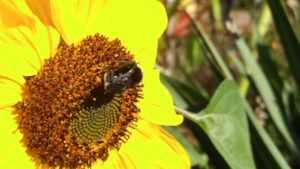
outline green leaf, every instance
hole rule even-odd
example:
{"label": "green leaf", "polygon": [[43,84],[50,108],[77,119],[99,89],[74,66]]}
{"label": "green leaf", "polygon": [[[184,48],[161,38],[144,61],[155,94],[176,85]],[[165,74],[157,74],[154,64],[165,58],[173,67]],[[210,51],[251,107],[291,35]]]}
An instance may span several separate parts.
{"label": "green leaf", "polygon": [[[202,97],[206,98],[205,99],[205,105],[207,105],[208,101],[209,95],[205,89],[199,81],[190,74],[184,70],[179,70],[186,79],[186,83],[190,85],[189,86],[195,90],[195,91],[199,91],[200,94],[201,92]],[[202,99],[201,101],[203,101]]]}
{"label": "green leaf", "polygon": [[[250,126],[253,130],[252,137],[253,143],[254,141],[253,148],[257,150],[260,155],[264,158],[266,158],[261,161],[266,165],[271,166],[268,168],[275,169],[288,169],[292,168],[290,167],[285,159],[276,146],[271,138],[261,125],[258,122],[254,114],[256,114],[255,113],[246,100],[244,100],[245,107],[247,111],[246,111],[250,122]],[[262,167],[259,168],[266,168],[266,166]]]}
{"label": "green leaf", "polygon": [[298,39],[300,39],[300,8],[299,5],[296,9],[295,13],[296,19],[296,28],[297,32],[296,32],[298,36]]}
{"label": "green leaf", "polygon": [[275,91],[279,94],[281,93],[284,85],[283,84],[283,80],[280,76],[279,74],[279,70],[277,66],[271,57],[268,46],[265,44],[264,40],[257,29],[253,28],[253,32],[257,50],[258,52],[259,57],[258,60],[261,64],[260,64],[265,73],[269,75],[267,77],[270,84],[274,90]]}
{"label": "green leaf", "polygon": [[285,140],[287,142],[288,146],[293,153],[298,154],[298,148],[291,135],[287,127],[283,118],[275,96],[273,92],[270,84],[261,68],[254,59],[248,46],[245,41],[245,40],[238,36],[237,41],[236,39],[236,44],[240,52],[243,59],[247,65],[251,70],[252,71],[250,75],[254,82],[256,87],[257,88],[265,103],[270,115],[276,126]]}
{"label": "green leaf", "polygon": [[192,70],[186,69],[189,67],[183,67],[190,72],[195,69],[199,68],[202,64],[204,60],[203,52],[200,45],[199,44],[198,38],[193,34],[189,34],[187,37],[187,43],[185,47],[186,47],[186,59],[188,64],[187,64]]}
{"label": "green leaf", "polygon": [[254,169],[255,165],[253,159],[250,143],[248,126],[245,112],[244,108],[244,104],[239,92],[238,88],[234,82],[230,80],[224,80],[219,87],[215,93],[209,104],[207,108],[206,108],[193,118],[198,119],[198,123],[203,129],[211,140],[214,145],[226,161],[231,168],[236,169]]}
{"label": "green leaf", "polygon": [[167,76],[161,74],[160,77],[160,79],[162,83],[168,90],[172,96],[174,104],[175,105],[176,105],[185,109],[188,109],[189,108],[189,104],[182,96],[181,91],[177,90],[176,84],[174,84],[171,82],[170,81],[167,77]]}
{"label": "green leaf", "polygon": [[209,59],[210,59],[211,63],[215,64],[219,71],[220,72],[224,75],[222,76],[229,79],[233,79],[233,77],[230,71],[221,55],[218,51],[214,44],[212,42],[208,37],[206,34],[199,25],[197,25],[195,20],[188,14],[186,13],[189,18],[190,18],[192,25],[195,30],[196,34],[198,35],[197,37],[201,40],[211,56]]}
{"label": "green leaf", "polygon": [[259,16],[256,24],[257,26],[258,32],[262,35],[264,36],[267,32],[270,27],[269,25],[271,22],[270,23],[271,18],[271,14],[270,10],[266,1],[263,1],[260,8],[258,12]]}
{"label": "green leaf", "polygon": [[221,25],[222,21],[222,14],[221,1],[219,0],[213,0],[211,1],[212,11],[213,17],[215,21],[216,24],[219,25],[217,24]]}
{"label": "green leaf", "polygon": [[290,68],[295,80],[298,87],[298,90],[300,90],[300,65],[299,67],[300,61],[300,47],[299,42],[295,33],[293,30],[291,25],[286,14],[280,1],[278,0],[267,0],[268,3],[272,13],[276,28],[278,32],[289,64]]}
{"label": "green leaf", "polygon": [[173,98],[173,100],[175,105],[185,109],[200,107],[207,104],[208,102],[208,97],[197,90],[196,90],[177,80],[162,73],[161,72],[160,79],[161,77],[161,82],[168,88]]}

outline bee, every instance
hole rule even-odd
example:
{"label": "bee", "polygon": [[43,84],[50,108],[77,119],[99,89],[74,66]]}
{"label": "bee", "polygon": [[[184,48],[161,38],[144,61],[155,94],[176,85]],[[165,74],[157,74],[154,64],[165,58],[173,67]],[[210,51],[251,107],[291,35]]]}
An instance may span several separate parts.
{"label": "bee", "polygon": [[123,64],[120,68],[112,70],[104,74],[104,91],[107,93],[115,94],[116,93],[121,93],[127,89],[128,88],[137,86],[141,81],[143,75],[141,70],[137,64],[136,62],[131,61],[127,61],[123,63]]}

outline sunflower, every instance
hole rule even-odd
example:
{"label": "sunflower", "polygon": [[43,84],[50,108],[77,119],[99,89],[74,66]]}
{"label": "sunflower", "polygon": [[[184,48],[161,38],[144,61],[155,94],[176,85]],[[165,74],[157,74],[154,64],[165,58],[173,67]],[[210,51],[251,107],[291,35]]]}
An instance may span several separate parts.
{"label": "sunflower", "polygon": [[159,81],[159,72],[154,68],[158,39],[166,27],[167,20],[164,8],[157,0],[91,0],[87,1],[73,0],[42,0],[10,1],[0,1],[0,46],[1,50],[0,65],[0,116],[1,123],[0,168],[83,168],[87,167],[98,168],[189,168],[189,160],[185,152],[178,142],[158,125],[177,125],[182,122],[182,116],[176,114],[172,107],[172,100],[168,92]]}

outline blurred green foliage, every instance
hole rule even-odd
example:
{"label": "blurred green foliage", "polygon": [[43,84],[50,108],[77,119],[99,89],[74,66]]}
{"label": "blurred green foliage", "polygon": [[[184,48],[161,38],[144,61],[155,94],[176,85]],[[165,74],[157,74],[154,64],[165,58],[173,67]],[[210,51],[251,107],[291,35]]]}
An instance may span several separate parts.
{"label": "blurred green foliage", "polygon": [[176,111],[184,115],[185,119],[184,124],[176,128],[165,128],[179,140],[186,149],[192,161],[192,168],[231,168],[236,169],[253,168],[276,169],[300,168],[300,125],[297,124],[300,119],[300,48],[299,44],[300,30],[300,6],[299,1],[293,0],[284,1],[276,0],[255,1],[249,0],[236,1],[232,0],[221,1],[217,0],[207,1],[201,0],[176,0],[165,2],[169,17],[169,25],[167,30],[160,42],[159,49],[158,66],[161,70],[161,80],[172,94]]}

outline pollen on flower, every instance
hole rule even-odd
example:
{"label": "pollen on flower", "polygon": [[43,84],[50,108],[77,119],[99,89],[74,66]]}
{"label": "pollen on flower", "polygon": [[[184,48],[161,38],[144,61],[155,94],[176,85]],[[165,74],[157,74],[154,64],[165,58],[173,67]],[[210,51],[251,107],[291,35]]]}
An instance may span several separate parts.
{"label": "pollen on flower", "polygon": [[[135,63],[134,58],[121,44],[118,40],[109,41],[105,36],[95,35],[86,38],[77,45],[63,45],[58,48],[57,54],[46,61],[40,71],[34,76],[26,77],[26,82],[23,87],[22,100],[15,105],[15,112],[19,130],[23,133],[22,142],[26,148],[29,155],[42,166],[74,168],[90,167],[92,163],[99,159],[104,161],[108,158],[110,149],[119,150],[122,143],[126,142],[130,135],[128,127],[134,127],[139,109],[135,104],[141,96],[142,85],[140,84],[127,86],[118,92],[106,92],[104,86],[105,80],[104,76],[114,70],[122,69],[126,62]],[[122,76],[126,74],[116,75],[117,76]],[[113,82],[119,79],[113,79]]]}

